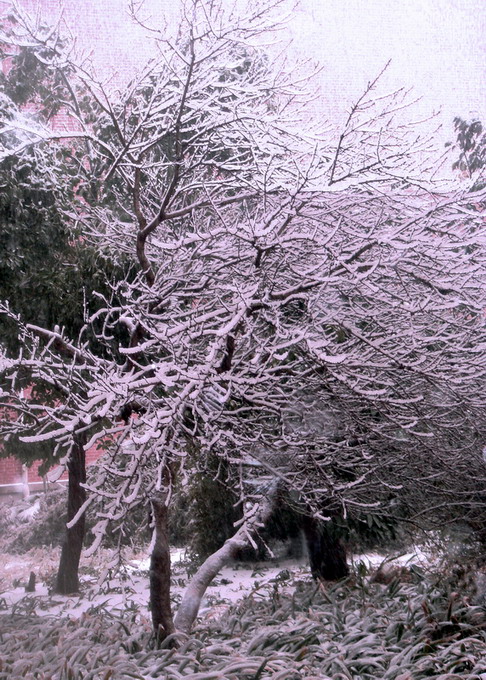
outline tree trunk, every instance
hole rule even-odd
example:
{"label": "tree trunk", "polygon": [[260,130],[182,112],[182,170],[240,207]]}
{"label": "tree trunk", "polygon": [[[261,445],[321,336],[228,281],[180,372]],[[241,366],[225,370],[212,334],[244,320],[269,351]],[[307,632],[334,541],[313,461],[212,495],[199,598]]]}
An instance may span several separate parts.
{"label": "tree trunk", "polygon": [[348,576],[349,570],[346,560],[346,551],[340,539],[333,535],[329,528],[323,522],[319,522],[312,517],[306,516],[303,521],[303,528],[307,545],[312,576],[316,579],[330,580],[334,581]]}
{"label": "tree trunk", "polygon": [[188,634],[198,614],[202,599],[208,587],[213,579],[226,564],[237,555],[238,551],[251,545],[251,538],[266,522],[272,513],[274,504],[273,499],[267,499],[259,506],[255,506],[252,515],[240,528],[235,535],[226,540],[222,547],[206,559],[196,573],[187,587],[175,618],[175,630]]}
{"label": "tree trunk", "polygon": [[154,528],[154,540],[150,566],[150,605],[154,632],[160,642],[175,631],[171,609],[170,594],[171,565],[170,558],[168,512],[165,494],[161,494],[152,500],[152,508]]}
{"label": "tree trunk", "polygon": [[[67,594],[79,591],[79,578],[78,574],[80,558],[85,534],[85,517],[84,512],[74,526],[66,529],[65,537],[63,542],[56,582],[55,591],[60,594]],[[86,480],[85,445],[87,440],[86,434],[75,434],[68,464],[68,485],[67,522],[73,519],[86,500],[86,492],[82,485]]]}

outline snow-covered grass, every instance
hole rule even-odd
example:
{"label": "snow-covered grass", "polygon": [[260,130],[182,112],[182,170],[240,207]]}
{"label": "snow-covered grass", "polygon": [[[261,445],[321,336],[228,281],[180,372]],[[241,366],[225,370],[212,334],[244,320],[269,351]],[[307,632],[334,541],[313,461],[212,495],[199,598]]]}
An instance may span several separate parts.
{"label": "snow-covered grass", "polygon": [[351,558],[352,565],[357,565],[362,564],[369,570],[374,568],[378,568],[385,563],[400,566],[405,566],[416,565],[425,568],[432,566],[435,561],[434,556],[429,552],[425,550],[423,546],[414,546],[413,549],[403,553],[398,553],[386,556],[381,553],[374,552],[352,555]]}
{"label": "snow-covered grass", "polygon": [[121,613],[107,604],[98,604],[78,617],[40,616],[27,611],[1,615],[0,680],[156,680],[331,680],[420,680],[433,677],[437,680],[486,680],[486,641],[485,612],[459,597],[448,597],[437,584],[422,578],[412,578],[404,583],[396,579],[386,586],[357,575],[340,584],[324,586],[302,577],[296,582],[292,570],[281,570],[279,574],[257,587],[236,603],[201,619],[197,624],[191,637],[179,635],[173,648],[168,641],[158,649],[151,636],[149,622],[136,607],[128,607]]}
{"label": "snow-covered grass", "polygon": [[[59,550],[35,549],[21,556],[4,554],[0,564],[0,680],[182,680],[405,680],[419,680],[432,677],[438,680],[486,680],[486,608],[474,605],[459,588],[452,588],[433,555],[420,547],[392,558],[377,554],[356,555],[352,560],[352,575],[344,584],[315,585],[307,564],[294,561],[234,564],[223,569],[207,592],[191,638],[179,635],[173,648],[168,643],[157,649],[152,636],[148,598],[148,554],[126,552],[122,568],[116,574],[109,571],[100,585],[99,576],[112,554],[104,550],[89,559],[83,558],[81,567],[82,595],[62,596],[49,593],[59,558]],[[175,609],[188,580],[190,567],[183,549],[172,549],[173,588],[172,592]],[[35,593],[24,592],[31,570],[37,577]]]}
{"label": "snow-covered grass", "polygon": [[[11,614],[27,612],[41,616],[53,616],[67,615],[71,618],[78,618],[93,608],[105,607],[117,615],[127,610],[139,612],[141,616],[149,617],[148,607],[149,597],[149,570],[150,560],[146,553],[131,553],[127,549],[122,566],[116,573],[108,572],[105,579],[100,583],[99,579],[103,563],[109,562],[113,555],[111,551],[101,551],[91,558],[82,558],[80,570],[82,587],[81,594],[65,596],[50,593],[50,586],[54,581],[59,558],[59,549],[46,550],[34,549],[21,556],[4,554],[0,567],[0,609]],[[308,565],[305,561],[289,560],[255,563],[235,563],[222,569],[218,576],[208,588],[200,610],[201,619],[216,617],[243,598],[258,592],[266,592],[277,581],[281,586],[287,582],[289,593],[297,584],[311,582]],[[413,551],[386,557],[378,553],[357,554],[351,558],[351,566],[356,570],[368,572],[382,568],[384,564],[393,577],[393,569],[414,565],[426,570],[431,564],[433,557],[417,546]],[[186,557],[184,549],[173,548],[171,552],[172,574],[172,599],[176,608],[189,579],[188,570],[191,566]],[[32,570],[36,576],[36,589],[34,593],[26,593],[25,588]]]}

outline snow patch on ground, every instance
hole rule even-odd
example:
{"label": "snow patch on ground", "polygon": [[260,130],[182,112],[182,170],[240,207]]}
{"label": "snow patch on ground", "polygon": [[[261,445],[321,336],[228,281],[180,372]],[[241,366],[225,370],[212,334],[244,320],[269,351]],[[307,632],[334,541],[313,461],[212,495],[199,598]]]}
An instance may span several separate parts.
{"label": "snow patch on ground", "polygon": [[407,567],[414,565],[419,566],[423,568],[431,566],[433,560],[430,554],[425,551],[421,548],[417,546],[413,551],[388,557],[383,556],[382,554],[374,553],[359,554],[352,557],[352,565],[363,564],[369,570],[379,568],[383,563]]}
{"label": "snow patch on ground", "polygon": [[[149,579],[150,557],[142,556],[127,562],[116,577],[109,578],[99,585],[95,576],[81,576],[83,592],[79,595],[63,596],[50,593],[47,585],[38,578],[35,593],[25,593],[25,584],[19,585],[14,579],[12,587],[5,588],[7,574],[11,578],[17,573],[25,573],[29,568],[36,569],[25,559],[14,557],[4,565],[4,592],[0,592],[0,610],[13,613],[35,613],[39,615],[56,616],[66,615],[77,619],[90,609],[106,608],[116,613],[130,611],[138,612],[141,617],[151,618],[148,608],[149,596]],[[274,588],[292,591],[298,581],[311,581],[308,564],[294,559],[253,564],[237,563],[224,567],[205,593],[200,612],[200,618],[210,618],[221,615],[226,609],[248,595],[267,598]],[[412,552],[388,558],[376,553],[357,555],[351,560],[354,565],[363,564],[367,570],[378,568],[383,563],[405,566],[418,565],[424,567],[431,564],[431,557],[418,548]],[[188,563],[184,549],[176,548],[171,550],[172,566],[172,595],[175,610],[190,578],[187,572]]]}
{"label": "snow patch on ground", "polygon": [[[103,607],[115,612],[123,612],[128,609],[138,611],[148,617],[150,557],[142,557],[128,562],[116,577],[107,579],[99,588],[95,577],[81,576],[83,592],[79,595],[64,596],[50,593],[46,584],[38,581],[34,593],[26,593],[24,584],[9,588],[0,593],[0,609],[13,613],[33,613],[50,616],[68,615],[73,618],[78,618],[90,609]],[[215,615],[249,594],[265,596],[276,581],[280,583],[301,578],[309,578],[307,566],[292,560],[275,563],[247,564],[236,564],[223,568],[218,576],[209,587],[203,600],[200,613],[202,617]],[[172,561],[172,595],[175,609],[190,578],[187,573],[187,566],[184,549],[173,549],[171,553]],[[12,561],[4,565],[4,570],[13,576],[21,566],[23,574],[30,565],[27,561],[16,558]]]}

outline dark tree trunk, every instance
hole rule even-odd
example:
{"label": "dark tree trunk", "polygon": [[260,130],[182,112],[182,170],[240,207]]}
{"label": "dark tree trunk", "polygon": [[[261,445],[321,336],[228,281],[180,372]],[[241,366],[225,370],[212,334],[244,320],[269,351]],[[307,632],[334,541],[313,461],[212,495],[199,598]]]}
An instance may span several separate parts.
{"label": "dark tree trunk", "polygon": [[31,571],[30,574],[29,580],[26,586],[25,587],[25,592],[35,592],[36,588],[36,580],[35,573]]}
{"label": "dark tree trunk", "polygon": [[315,579],[329,580],[338,580],[347,576],[349,572],[346,560],[346,551],[340,539],[333,535],[331,530],[326,525],[326,523],[318,521],[312,517],[306,516],[303,521],[303,527],[308,551],[311,570],[312,574]]}
{"label": "dark tree trunk", "polygon": [[290,542],[287,551],[287,558],[296,559],[302,559],[304,552],[302,531],[299,532],[290,536]]}
{"label": "dark tree trunk", "polygon": [[[80,558],[85,534],[85,517],[83,513],[74,526],[66,529],[66,532],[62,547],[60,562],[57,575],[55,591],[60,594],[67,594],[79,591],[79,578],[78,574]],[[75,434],[68,464],[68,485],[67,522],[71,521],[79,511],[86,499],[86,492],[82,485],[86,480],[85,445],[87,440],[85,434]]]}
{"label": "dark tree trunk", "polygon": [[152,500],[152,507],[154,531],[154,540],[150,566],[150,606],[154,631],[160,642],[175,631],[171,608],[170,593],[171,564],[170,559],[168,509],[163,493]]}

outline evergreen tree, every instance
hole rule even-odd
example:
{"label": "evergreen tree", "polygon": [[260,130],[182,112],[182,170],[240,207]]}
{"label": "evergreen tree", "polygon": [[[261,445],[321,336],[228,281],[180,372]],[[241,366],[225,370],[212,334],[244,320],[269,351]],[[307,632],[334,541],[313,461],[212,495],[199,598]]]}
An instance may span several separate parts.
{"label": "evergreen tree", "polygon": [[[0,298],[4,313],[0,313],[0,337],[5,356],[14,356],[23,350],[22,329],[35,327],[53,330],[61,336],[77,338],[86,324],[86,317],[114,295],[110,280],[122,275],[110,259],[86,241],[72,219],[74,205],[95,189],[91,176],[92,167],[85,160],[85,146],[74,139],[67,145],[53,140],[30,145],[20,130],[5,134],[0,171]],[[9,56],[9,66],[0,75],[0,118],[4,125],[11,125],[20,117],[28,118],[34,126],[51,126],[55,115],[73,99],[66,80],[70,68],[59,68],[52,63],[64,45],[57,35],[51,32],[51,44],[17,48],[9,55],[7,48],[3,47],[2,58]],[[40,471],[45,472],[68,454],[68,522],[77,514],[87,496],[82,486],[86,481],[85,451],[86,437],[80,432],[69,447],[57,447],[49,440],[26,442],[7,426],[0,455],[16,457],[26,464],[42,460]],[[65,593],[77,590],[79,558],[84,537],[84,516],[66,532],[57,579],[57,591]],[[40,411],[48,405],[61,404],[66,396],[61,383],[52,383],[27,371],[20,373],[17,387],[27,388],[30,407]],[[103,354],[103,347],[92,338],[93,351]],[[90,107],[89,97],[84,97],[80,104],[76,101],[75,106]],[[23,434],[29,434],[30,423],[26,418]],[[9,413],[7,401],[4,413]]]}

